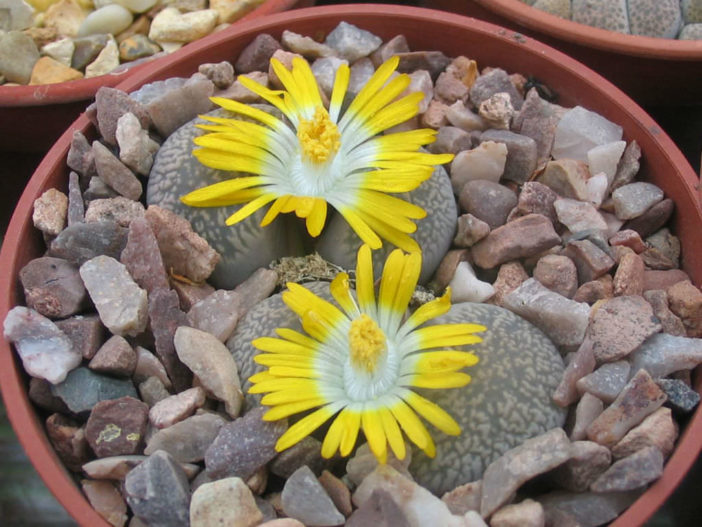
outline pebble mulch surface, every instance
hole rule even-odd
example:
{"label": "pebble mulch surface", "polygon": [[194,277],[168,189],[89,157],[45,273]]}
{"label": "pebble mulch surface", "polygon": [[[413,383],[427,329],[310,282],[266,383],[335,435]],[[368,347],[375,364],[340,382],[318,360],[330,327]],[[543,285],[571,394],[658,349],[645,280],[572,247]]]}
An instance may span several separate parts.
{"label": "pebble mulch surface", "polygon": [[[680,515],[684,509],[683,507],[679,507],[675,505],[675,497],[671,502],[670,511],[666,512],[666,510],[662,511],[650,525],[687,525],[684,519],[679,517],[679,513]],[[692,488],[692,494],[699,488],[699,482],[696,487],[694,482],[692,483],[686,482],[686,484],[683,488],[679,494],[680,494],[687,488]],[[4,485],[5,482],[12,481],[14,480],[15,484],[17,480],[11,477],[5,477],[0,480],[1,481],[0,485]],[[697,156],[699,156],[699,148],[689,153],[689,156],[694,159]],[[4,512],[5,505],[4,504],[3,498],[0,498],[0,507],[3,507],[0,512]],[[9,524],[13,525],[29,525],[30,523],[24,523],[20,520],[19,522]],[[53,522],[51,523],[32,523],[33,524],[42,525],[57,524]],[[9,516],[2,514],[0,517],[8,518]],[[34,513],[32,516],[36,518],[40,515]],[[9,460],[13,458],[8,456],[3,459]],[[13,207],[10,203],[6,208],[7,209]],[[682,499],[678,502],[683,503],[686,501]],[[687,116],[688,122],[689,125],[689,113]],[[9,467],[9,462],[4,463]],[[7,156],[11,161],[12,157]],[[1,493],[0,496],[4,496],[4,493]],[[35,510],[41,508],[37,506]],[[8,510],[12,510],[9,506]],[[57,514],[54,518],[58,518]],[[675,139],[675,134],[672,134],[674,137]],[[689,505],[690,501],[687,502]],[[4,470],[5,465],[3,465]],[[686,508],[689,510],[689,507]],[[15,171],[15,175],[17,174]]]}

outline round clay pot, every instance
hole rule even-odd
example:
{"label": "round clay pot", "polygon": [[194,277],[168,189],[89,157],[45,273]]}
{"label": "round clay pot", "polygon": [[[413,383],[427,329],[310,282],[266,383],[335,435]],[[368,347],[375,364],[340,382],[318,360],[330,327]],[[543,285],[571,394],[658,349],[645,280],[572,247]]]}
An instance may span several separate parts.
{"label": "round clay pot", "polygon": [[[140,69],[149,69],[151,62],[145,62],[129,67],[121,66],[111,73],[101,76],[54,84],[27,86],[0,86],[0,151],[43,153],[47,151],[61,134],[77,117],[91,101],[98,89],[103,86],[112,87]],[[312,5],[312,0],[265,0],[260,6],[240,20],[248,20],[269,14],[284,11],[295,7]],[[199,40],[206,42],[214,35],[209,35]],[[182,50],[178,50],[171,55],[178,56]],[[188,45],[180,49],[188,49]]]}
{"label": "round clay pot", "polygon": [[[193,73],[201,63],[235,59],[246,45],[258,34],[264,32],[279,38],[285,29],[305,35],[323,36],[341,21],[347,21],[386,39],[404,33],[412,50],[440,50],[450,56],[465,55],[477,60],[480,66],[499,66],[508,71],[536,76],[562,94],[558,102],[565,106],[582,105],[623,126],[625,141],[636,140],[644,153],[640,176],[660,187],[676,204],[672,227],[682,242],[683,266],[698,286],[702,281],[702,209],[697,191],[698,178],[673,142],[639,106],[617,88],[598,74],[560,52],[529,38],[517,37],[503,28],[473,19],[435,10],[377,5],[339,5],[296,10],[242,22],[231,29],[189,46],[180,53],[134,73],[117,87],[131,92],[145,83]],[[0,343],[0,382],[9,418],[29,458],[49,488],[68,511],[81,525],[107,527],[107,523],[93,510],[57,457],[46,436],[42,422],[27,396],[27,378],[9,344],[3,339]],[[4,320],[9,309],[23,302],[18,273],[25,263],[43,253],[43,240],[32,224],[32,202],[49,188],[67,189],[66,157],[74,130],[82,130],[90,140],[97,135],[84,114],[59,138],[35,171],[19,201],[7,232],[0,257],[0,320]],[[618,526],[642,525],[662,504],[678,485],[695,460],[702,446],[702,410],[698,409],[682,433],[674,453],[667,463],[662,477],[612,524]],[[702,383],[697,375],[696,390],[702,390]]]}
{"label": "round clay pot", "polygon": [[528,5],[518,0],[432,0],[426,2],[426,6],[474,17],[494,23],[537,39],[554,47],[594,69],[618,86],[642,105],[678,105],[702,103],[700,95],[702,88],[702,41],[693,41],[655,38],[624,34],[597,28],[563,19]]}

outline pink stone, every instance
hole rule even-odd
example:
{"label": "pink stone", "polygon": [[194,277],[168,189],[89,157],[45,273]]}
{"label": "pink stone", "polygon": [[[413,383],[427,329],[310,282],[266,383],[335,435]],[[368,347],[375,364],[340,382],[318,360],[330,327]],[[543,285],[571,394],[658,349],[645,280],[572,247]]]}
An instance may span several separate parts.
{"label": "pink stone", "polygon": [[226,342],[233,332],[242,313],[240,307],[242,300],[241,295],[234,291],[219,290],[193,305],[187,314],[188,324],[195,328],[212,334],[222,342]]}
{"label": "pink stone", "polygon": [[661,330],[661,324],[655,319],[651,305],[641,296],[624,296],[605,300],[593,314],[588,329],[588,334],[593,343],[593,349],[595,357],[598,363],[616,361],[628,355],[642,344],[647,338]]}
{"label": "pink stone", "polygon": [[351,500],[351,494],[347,485],[340,479],[327,470],[324,470],[318,479],[320,483],[332,500],[337,509],[346,517],[350,516],[353,511]]}
{"label": "pink stone", "polygon": [[495,512],[490,519],[490,527],[543,527],[545,524],[545,517],[543,508],[541,504],[531,499],[526,499],[518,503],[508,505]]}
{"label": "pink stone", "polygon": [[560,243],[560,236],[555,232],[551,223],[546,217],[538,214],[528,214],[494,230],[486,237],[473,246],[471,250],[475,263],[482,268],[488,269],[512,260],[536,255]]}
{"label": "pink stone", "polygon": [[678,434],[678,425],[672,417],[672,411],[666,407],[661,407],[643,420],[640,424],[629,431],[617,444],[612,447],[612,454],[615,459],[626,457],[643,448],[650,446],[654,446],[660,450],[664,458],[668,457],[673,451]]}
{"label": "pink stone", "polygon": [[582,343],[575,355],[566,367],[561,381],[559,385],[556,389],[552,397],[555,403],[562,407],[566,407],[578,400],[579,396],[576,386],[577,381],[590,373],[594,370],[596,364],[593,352],[593,346],[591,341],[586,338]]}
{"label": "pink stone", "polygon": [[51,443],[59,457],[66,465],[70,469],[76,471],[80,471],[80,467],[92,457],[85,434],[85,427],[80,426],[77,422],[61,414],[56,413],[49,416],[46,421],[46,426],[47,434]]}
{"label": "pink stone", "polygon": [[652,306],[654,314],[660,321],[664,332],[671,335],[682,336],[686,336],[686,329],[679,317],[670,310],[669,306],[667,293],[663,290],[649,290],[644,293],[644,297]]}
{"label": "pink stone", "polygon": [[672,286],[667,289],[668,298],[671,311],[681,319],[686,329],[686,333],[688,337],[702,337],[702,292],[689,281],[682,281]]}
{"label": "pink stone", "polygon": [[584,440],[587,436],[586,430],[589,426],[604,410],[604,403],[596,397],[586,392],[582,396],[578,402],[575,411],[575,421],[569,438],[573,441]]}
{"label": "pink stone", "polygon": [[666,401],[666,396],[648,373],[644,370],[640,370],[636,374],[622,391],[615,401],[596,418],[587,429],[587,436],[591,440],[611,448],[632,428],[640,423],[646,417],[659,408]]}
{"label": "pink stone", "polygon": [[549,289],[567,298],[572,298],[577,290],[578,284],[577,270],[572,260],[566,256],[552,254],[540,257],[533,272],[533,277]]}
{"label": "pink stone", "polygon": [[470,482],[455,488],[451,491],[444,494],[441,498],[448,506],[451,512],[456,515],[463,515],[471,510],[475,511],[479,511],[482,491],[482,482],[479,480],[474,482]]}
{"label": "pink stone", "polygon": [[581,492],[587,490],[592,482],[611,465],[611,455],[609,449],[596,443],[588,441],[574,441],[571,445],[571,458],[553,471],[550,475],[554,482],[563,488],[577,492]]}
{"label": "pink stone", "polygon": [[437,130],[440,128],[449,124],[448,120],[446,116],[449,106],[435,99],[429,104],[428,110],[421,115],[421,122],[422,126]]}
{"label": "pink stone", "polygon": [[128,395],[120,398],[100,401],[92,409],[86,425],[86,437],[91,447],[98,457],[108,457],[118,455],[136,454],[141,452],[148,416],[148,405]]}
{"label": "pink stone", "polygon": [[110,374],[121,377],[130,377],[136,368],[137,360],[137,354],[127,340],[120,336],[116,335],[106,341],[98,350],[87,366],[94,371]]}
{"label": "pink stone", "polygon": [[470,247],[488,235],[490,228],[488,224],[472,215],[473,214],[464,214],[458,217],[456,237],[454,239],[454,244],[460,247]]}
{"label": "pink stone", "polygon": [[643,258],[632,252],[624,255],[619,261],[619,264],[613,280],[614,292],[614,296],[637,295],[641,295],[643,291],[643,286],[645,267]]}
{"label": "pink stone", "polygon": [[573,297],[573,300],[580,302],[585,302],[589,304],[593,304],[599,300],[611,298],[613,297],[613,280],[611,275],[605,274],[599,278],[585,283],[580,286]]}
{"label": "pink stone", "polygon": [[166,268],[177,275],[184,276],[194,282],[202,282],[212,273],[221,256],[208,244],[206,240],[195,233],[188,221],[172,212],[157,206],[152,205],[147,208],[146,216],[156,237]]}
{"label": "pink stone", "polygon": [[141,183],[130,169],[125,165],[106,147],[98,141],[93,141],[92,146],[97,172],[101,180],[121,195],[132,200],[138,200],[141,196],[143,189]]}
{"label": "pink stone", "polygon": [[84,480],[81,481],[81,487],[92,507],[109,523],[114,527],[120,527],[124,526],[127,520],[127,505],[120,492],[113,483],[106,481]]}
{"label": "pink stone", "polygon": [[493,285],[495,290],[495,294],[488,302],[502,307],[504,297],[516,289],[530,277],[527,273],[521,263],[515,261],[506,263],[501,265],[498,271],[497,278]]}
{"label": "pink stone", "polygon": [[608,404],[614,401],[626,384],[629,378],[630,367],[628,361],[618,361],[601,365],[598,369],[577,381],[576,386],[580,393],[589,393]]}
{"label": "pink stone", "polygon": [[627,246],[639,254],[645,251],[647,247],[638,232],[630,229],[627,229],[619,231],[609,238],[609,244],[612,246],[620,246],[618,245]]}
{"label": "pink stone", "polygon": [[34,201],[34,206],[32,218],[35,227],[48,235],[56,236],[61,232],[66,225],[67,220],[68,202],[68,197],[61,192],[55,189],[49,189]]}
{"label": "pink stone", "polygon": [[644,274],[644,279],[643,290],[645,291],[658,289],[665,290],[669,287],[674,285],[682,281],[690,280],[689,274],[679,269],[673,269],[671,270],[646,270]]}
{"label": "pink stone", "polygon": [[158,288],[169,288],[168,279],[157,241],[148,221],[143,217],[132,220],[129,226],[129,232],[126,246],[122,252],[120,260],[127,268],[135,282],[149,293]]}
{"label": "pink stone", "polygon": [[575,263],[578,270],[579,282],[582,283],[593,281],[608,272],[615,264],[614,260],[589,240],[570,241],[567,245],[564,254],[572,259]]}
{"label": "pink stone", "polygon": [[660,451],[656,447],[648,446],[630,455],[617,461],[606,471],[595,480],[590,487],[593,492],[619,492],[638,489],[659,478],[662,473],[664,460]]}
{"label": "pink stone", "polygon": [[196,409],[200,407],[205,403],[206,395],[204,390],[200,387],[195,387],[171,396],[156,403],[149,411],[149,420],[157,429],[165,428],[185,419],[194,413]]}

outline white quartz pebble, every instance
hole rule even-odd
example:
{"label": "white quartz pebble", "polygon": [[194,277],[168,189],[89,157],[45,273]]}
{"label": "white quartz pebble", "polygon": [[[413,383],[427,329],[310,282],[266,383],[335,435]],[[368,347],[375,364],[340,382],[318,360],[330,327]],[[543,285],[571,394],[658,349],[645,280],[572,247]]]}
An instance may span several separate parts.
{"label": "white quartz pebble", "polygon": [[494,287],[489,283],[481,281],[477,278],[473,269],[468,262],[464,261],[459,263],[449,285],[451,288],[451,299],[453,303],[468,302],[483,302],[493,296],[495,292]]}
{"label": "white quartz pebble", "polygon": [[609,182],[607,175],[603,172],[599,172],[587,180],[586,186],[589,202],[596,208],[600,207],[607,193]]}
{"label": "white quartz pebble", "polygon": [[48,43],[41,48],[41,54],[52,58],[58,62],[67,66],[71,67],[71,61],[75,48],[75,44],[71,38],[65,38]]}
{"label": "white quartz pebble", "polygon": [[598,114],[580,106],[576,106],[565,113],[556,127],[552,152],[554,159],[568,158],[588,162],[587,154],[592,148],[621,140],[623,133],[622,127],[610,121]]}
{"label": "white quartz pebble", "polygon": [[611,143],[595,146],[587,152],[587,161],[591,174],[605,173],[610,184],[613,180],[617,169],[617,166],[626,146],[626,141],[616,141]]}
{"label": "white quartz pebble", "polygon": [[92,12],[85,18],[80,27],[78,33],[80,37],[96,34],[118,34],[131,25],[133,18],[132,14],[125,7],[115,4],[111,4],[100,8]]}

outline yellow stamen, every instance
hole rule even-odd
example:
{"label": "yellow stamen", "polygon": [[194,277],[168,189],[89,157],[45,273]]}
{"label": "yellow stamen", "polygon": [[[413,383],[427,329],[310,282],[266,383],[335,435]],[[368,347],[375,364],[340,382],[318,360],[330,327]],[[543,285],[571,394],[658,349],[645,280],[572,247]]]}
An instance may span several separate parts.
{"label": "yellow stamen", "polygon": [[341,135],[335,123],[331,121],[328,112],[322,107],[317,107],[313,119],[309,120],[301,120],[297,130],[297,135],[303,152],[305,156],[312,161],[318,163],[324,163],[337,152],[340,146],[340,141]]}
{"label": "yellow stamen", "polygon": [[377,366],[379,359],[386,348],[386,338],[383,332],[378,326],[374,320],[364,313],[358,318],[352,321],[349,331],[349,343],[351,363],[357,368],[369,373],[373,373]]}

